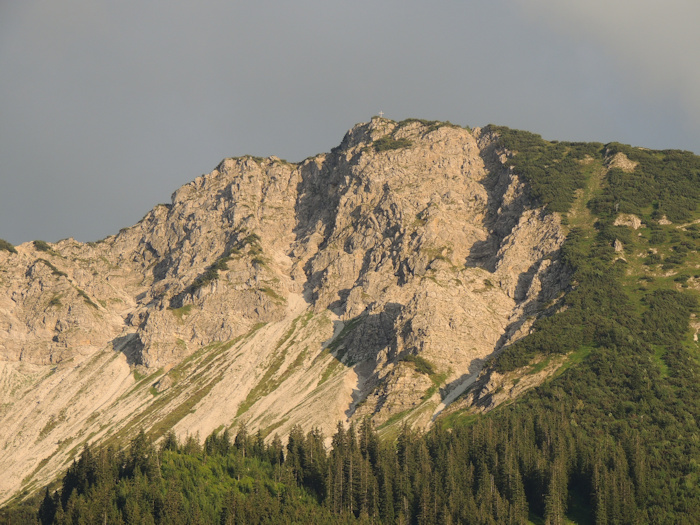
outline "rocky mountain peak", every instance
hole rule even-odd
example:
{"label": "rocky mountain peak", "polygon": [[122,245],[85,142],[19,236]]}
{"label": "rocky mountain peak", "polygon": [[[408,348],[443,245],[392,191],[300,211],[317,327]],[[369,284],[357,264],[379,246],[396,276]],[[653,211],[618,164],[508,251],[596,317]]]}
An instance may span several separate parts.
{"label": "rocky mountain peak", "polygon": [[179,434],[207,435],[216,428],[246,423],[249,430],[284,434],[293,424],[320,428],[330,435],[337,422],[370,416],[381,430],[403,422],[423,428],[476,378],[486,358],[526,332],[534,319],[564,291],[569,281],[558,256],[564,237],[558,216],[537,208],[522,180],[505,163],[509,152],[496,150],[494,135],[445,123],[375,118],[350,130],[337,148],[294,165],[277,158],[233,157],[174,192],[170,204],[156,206],[140,222],[100,242],[83,244],[70,239],[55,243],[25,243],[13,254],[0,250],[0,379],[3,383],[0,417],[0,466],[13,474],[0,481],[0,497],[6,497],[23,484],[46,481],[85,443],[126,436],[142,427],[155,439],[171,427]]}

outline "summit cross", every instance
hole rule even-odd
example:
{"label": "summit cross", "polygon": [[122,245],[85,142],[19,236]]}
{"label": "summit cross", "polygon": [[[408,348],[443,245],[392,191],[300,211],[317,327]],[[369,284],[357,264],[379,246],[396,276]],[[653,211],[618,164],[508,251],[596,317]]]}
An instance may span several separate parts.
{"label": "summit cross", "polygon": [[383,118],[384,112],[382,111],[379,112],[379,117],[382,118]]}

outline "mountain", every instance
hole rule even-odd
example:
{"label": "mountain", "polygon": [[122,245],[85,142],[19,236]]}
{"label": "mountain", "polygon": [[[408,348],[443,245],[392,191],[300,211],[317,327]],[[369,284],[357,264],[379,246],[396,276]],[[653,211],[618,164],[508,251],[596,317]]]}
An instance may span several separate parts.
{"label": "mountain", "polygon": [[[535,135],[492,126],[470,130],[446,123],[375,118],[350,130],[337,148],[294,165],[274,157],[225,159],[216,169],[175,191],[170,204],[157,206],[136,225],[98,243],[36,241],[0,250],[0,466],[6,474],[0,481],[0,499],[41,488],[69,465],[86,443],[123,443],[143,429],[152,440],[173,429],[179,437],[206,436],[225,427],[285,437],[295,425],[331,436],[339,421],[360,421],[369,415],[381,437],[394,437],[404,425],[418,429],[535,396],[586,368],[579,363],[596,363],[598,348],[633,348],[667,378],[675,368],[667,352],[682,342],[695,360],[699,325],[692,312],[699,281],[697,247],[700,162],[686,152],[653,152],[616,144],[546,142]],[[654,377],[627,370],[628,375],[650,390]]]}

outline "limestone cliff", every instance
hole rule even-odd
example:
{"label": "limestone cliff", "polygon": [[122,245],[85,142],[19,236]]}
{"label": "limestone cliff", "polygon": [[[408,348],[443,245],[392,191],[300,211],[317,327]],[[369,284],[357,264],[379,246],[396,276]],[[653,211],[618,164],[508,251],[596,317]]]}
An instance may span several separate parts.
{"label": "limestone cliff", "polygon": [[338,421],[370,416],[382,431],[403,422],[424,427],[477,377],[485,360],[505,344],[523,335],[541,310],[560,295],[569,281],[557,256],[564,237],[558,217],[535,207],[527,188],[505,163],[510,152],[498,150],[493,134],[444,124],[376,119],[351,129],[337,148],[298,164],[248,157],[225,159],[216,169],[175,191],[170,204],[156,206],[136,225],[102,241],[84,244],[71,239],[52,244],[37,242],[18,246],[16,254],[0,250],[0,466],[6,474],[0,481],[0,501],[22,488],[38,487],[68,463],[84,443],[123,438],[143,427],[156,438],[172,427],[179,433],[205,436],[218,428],[245,423],[250,431],[285,434],[294,423],[331,433]]}

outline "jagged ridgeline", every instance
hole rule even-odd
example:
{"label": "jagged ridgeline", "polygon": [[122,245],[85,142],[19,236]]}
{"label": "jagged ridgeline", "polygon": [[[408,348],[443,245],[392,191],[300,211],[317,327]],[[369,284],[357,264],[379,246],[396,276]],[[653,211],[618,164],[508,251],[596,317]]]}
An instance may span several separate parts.
{"label": "jagged ridgeline", "polygon": [[[693,523],[700,514],[698,427],[699,406],[697,293],[700,288],[700,159],[688,152],[647,150],[617,144],[549,142],[534,134],[492,126],[467,130],[448,123],[376,119],[352,129],[335,150],[294,165],[277,159],[228,158],[213,172],[176,191],[170,204],[157,207],[138,224],[98,243],[36,243],[0,249],[4,307],[13,320],[5,324],[2,407],[0,463],[14,474],[1,482],[5,500],[22,489],[4,515],[51,522],[198,522],[253,523],[267,521],[422,523],[647,523]],[[44,487],[75,459],[80,458],[48,491]]]}

